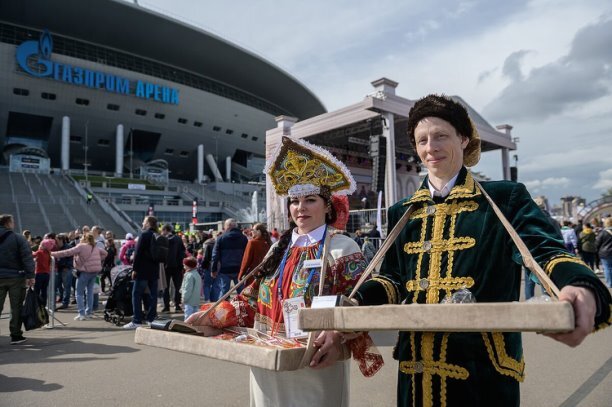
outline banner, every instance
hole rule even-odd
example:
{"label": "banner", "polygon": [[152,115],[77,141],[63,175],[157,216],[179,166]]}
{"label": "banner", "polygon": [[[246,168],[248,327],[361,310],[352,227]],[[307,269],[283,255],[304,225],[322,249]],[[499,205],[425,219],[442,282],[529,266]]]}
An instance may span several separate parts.
{"label": "banner", "polygon": [[194,198],[192,205],[192,223],[195,224],[197,223],[197,219],[198,203],[197,198]]}
{"label": "banner", "polygon": [[382,199],[383,191],[379,191],[378,198],[377,207],[376,224],[379,231],[381,235],[381,239],[385,237],[385,233],[382,227]]}

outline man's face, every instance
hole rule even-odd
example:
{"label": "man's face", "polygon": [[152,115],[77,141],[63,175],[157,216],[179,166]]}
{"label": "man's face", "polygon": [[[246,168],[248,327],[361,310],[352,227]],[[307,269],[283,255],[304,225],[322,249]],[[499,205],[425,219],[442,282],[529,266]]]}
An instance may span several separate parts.
{"label": "man's face", "polygon": [[449,179],[453,177],[461,168],[463,161],[463,151],[469,142],[468,138],[458,134],[455,128],[448,122],[442,119],[435,117],[426,117],[418,123],[414,133],[417,153],[423,164],[428,170],[431,175],[438,178]]}

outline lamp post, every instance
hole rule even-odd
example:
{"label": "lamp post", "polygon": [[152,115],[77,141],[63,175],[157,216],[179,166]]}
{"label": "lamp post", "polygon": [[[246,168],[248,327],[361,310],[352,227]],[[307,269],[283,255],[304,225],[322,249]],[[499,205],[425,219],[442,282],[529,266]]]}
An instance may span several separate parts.
{"label": "lamp post", "polygon": [[85,144],[83,148],[84,150],[84,164],[83,162],[85,177],[86,184],[88,184],[88,166],[90,165],[87,160],[88,160],[88,126],[89,120],[87,120],[85,124]]}

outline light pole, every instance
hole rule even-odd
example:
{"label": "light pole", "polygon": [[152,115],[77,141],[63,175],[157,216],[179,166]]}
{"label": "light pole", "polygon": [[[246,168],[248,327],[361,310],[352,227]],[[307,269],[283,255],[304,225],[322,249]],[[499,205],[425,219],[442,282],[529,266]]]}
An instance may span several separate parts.
{"label": "light pole", "polygon": [[88,160],[88,126],[89,120],[87,120],[85,124],[85,144],[83,148],[84,150],[84,164],[85,179],[87,185],[88,183],[88,168],[89,164],[87,160]]}

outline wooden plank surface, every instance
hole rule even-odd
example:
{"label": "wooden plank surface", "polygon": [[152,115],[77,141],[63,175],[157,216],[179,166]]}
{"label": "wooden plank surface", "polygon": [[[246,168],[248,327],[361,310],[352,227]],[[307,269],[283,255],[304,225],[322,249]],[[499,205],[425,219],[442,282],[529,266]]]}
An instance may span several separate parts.
{"label": "wooden plank surface", "polygon": [[235,363],[277,371],[283,371],[296,370],[300,368],[300,363],[305,352],[306,348],[297,348],[285,349],[259,346],[226,340],[221,340],[213,338],[145,328],[138,328],[135,333],[135,343],[203,356]]}
{"label": "wooden plank surface", "polygon": [[378,306],[343,307],[299,310],[299,328],[306,331],[330,329],[345,331],[362,331],[385,330],[456,332],[470,332],[493,331],[510,332],[514,331],[559,332],[574,330],[574,315],[572,306],[566,302],[535,303],[519,302],[505,303],[439,304],[384,305]]}

